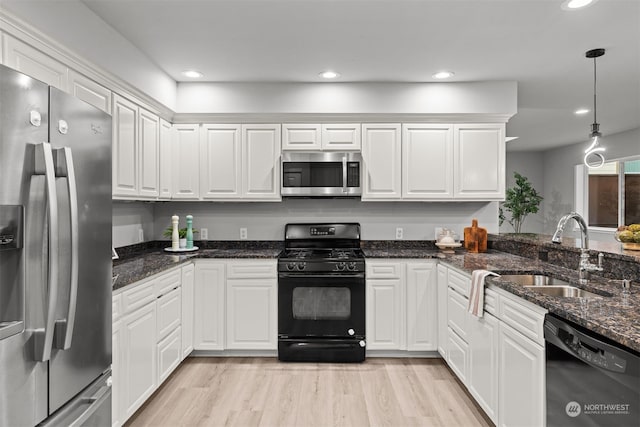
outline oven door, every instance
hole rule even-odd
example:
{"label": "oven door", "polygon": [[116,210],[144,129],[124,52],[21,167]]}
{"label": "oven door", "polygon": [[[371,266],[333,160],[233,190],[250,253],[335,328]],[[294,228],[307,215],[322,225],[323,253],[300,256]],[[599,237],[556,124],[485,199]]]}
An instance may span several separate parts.
{"label": "oven door", "polygon": [[306,274],[286,273],[279,273],[278,292],[278,330],[280,339],[295,338],[340,338],[365,339],[365,283],[364,274],[320,274],[316,275]]}

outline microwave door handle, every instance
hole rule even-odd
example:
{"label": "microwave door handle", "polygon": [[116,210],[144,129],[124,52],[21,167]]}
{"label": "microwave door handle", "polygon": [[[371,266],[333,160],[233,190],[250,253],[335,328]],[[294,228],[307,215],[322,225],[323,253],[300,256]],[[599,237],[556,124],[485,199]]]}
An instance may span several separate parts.
{"label": "microwave door handle", "polygon": [[342,190],[345,194],[348,192],[347,187],[347,157],[345,154],[342,159],[343,173],[343,186]]}
{"label": "microwave door handle", "polygon": [[55,345],[57,349],[65,350],[70,348],[73,334],[77,303],[78,281],[78,215],[77,188],[73,161],[72,150],[68,147],[64,147],[56,150],[57,158],[57,177],[67,177],[67,188],[69,200],[70,228],[71,255],[69,260],[70,264],[70,283],[69,300],[66,319],[56,320]]}
{"label": "microwave door handle", "polygon": [[48,361],[51,356],[55,318],[55,308],[57,303],[58,283],[58,212],[54,165],[51,144],[44,142],[35,146],[35,166],[34,175],[45,175],[45,187],[47,202],[48,255],[47,276],[47,298],[45,320],[45,327],[34,330],[34,342],[35,360],[43,362]]}

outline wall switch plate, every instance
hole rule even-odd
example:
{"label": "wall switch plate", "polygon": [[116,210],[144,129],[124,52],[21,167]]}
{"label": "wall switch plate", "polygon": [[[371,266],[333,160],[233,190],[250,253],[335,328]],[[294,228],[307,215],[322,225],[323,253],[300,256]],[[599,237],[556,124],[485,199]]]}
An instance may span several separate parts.
{"label": "wall switch plate", "polygon": [[144,231],[141,227],[139,230],[138,228],[138,242],[144,242]]}
{"label": "wall switch plate", "polygon": [[242,240],[246,240],[247,238],[247,228],[243,228],[245,227],[241,228],[240,229],[240,239]]}
{"label": "wall switch plate", "polygon": [[403,228],[398,227],[397,229],[396,227],[396,232],[395,237],[398,241],[399,240],[403,239]]}
{"label": "wall switch plate", "polygon": [[200,231],[200,239],[203,240],[208,240],[208,229],[204,228],[201,228]]}

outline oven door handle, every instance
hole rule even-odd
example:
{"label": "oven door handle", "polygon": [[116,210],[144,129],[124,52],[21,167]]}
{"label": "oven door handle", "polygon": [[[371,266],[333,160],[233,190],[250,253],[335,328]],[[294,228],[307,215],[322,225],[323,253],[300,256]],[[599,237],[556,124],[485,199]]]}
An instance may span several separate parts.
{"label": "oven door handle", "polygon": [[288,273],[284,272],[280,272],[278,275],[279,278],[287,278],[285,279],[294,278],[302,278],[300,279],[309,278],[315,279],[318,278],[329,278],[333,279],[340,278],[360,278],[365,279],[365,273],[336,273],[320,274]]}

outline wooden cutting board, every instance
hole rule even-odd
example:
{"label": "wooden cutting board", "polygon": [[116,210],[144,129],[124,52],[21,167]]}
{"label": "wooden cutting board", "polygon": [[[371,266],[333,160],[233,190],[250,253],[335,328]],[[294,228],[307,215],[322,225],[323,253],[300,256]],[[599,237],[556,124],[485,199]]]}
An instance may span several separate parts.
{"label": "wooden cutting board", "polygon": [[478,253],[482,252],[486,252],[487,248],[487,229],[480,227],[478,227],[478,223],[477,219],[472,219],[472,223],[471,227],[464,227],[464,247],[470,252]]}

